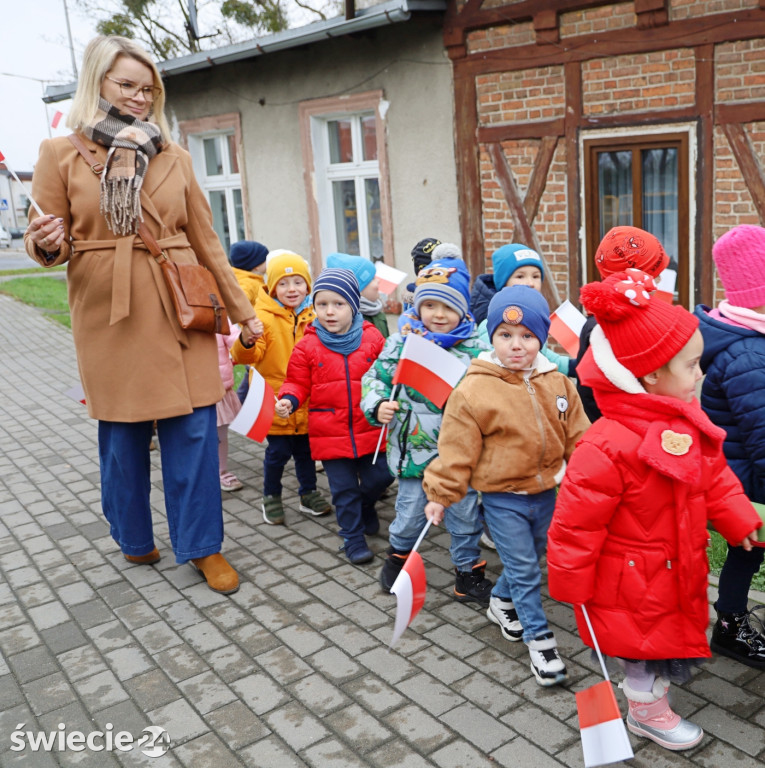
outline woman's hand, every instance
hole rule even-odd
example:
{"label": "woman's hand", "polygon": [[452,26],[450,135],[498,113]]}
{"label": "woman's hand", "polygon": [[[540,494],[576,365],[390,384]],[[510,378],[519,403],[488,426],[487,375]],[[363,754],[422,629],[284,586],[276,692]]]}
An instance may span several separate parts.
{"label": "woman's hand", "polygon": [[263,333],[263,322],[256,317],[245,320],[242,324],[242,329],[241,333],[243,342],[247,346],[251,346]]}
{"label": "woman's hand", "polygon": [[431,524],[438,525],[442,522],[444,515],[445,507],[437,502],[429,501],[426,505],[424,511],[427,519],[433,523]]}
{"label": "woman's hand", "polygon": [[292,403],[288,398],[284,398],[276,402],[275,409],[276,413],[282,418],[288,418],[292,411]]}
{"label": "woman's hand", "polygon": [[379,406],[377,412],[377,419],[380,424],[386,425],[390,423],[394,415],[399,409],[399,403],[396,401],[383,401]]}
{"label": "woman's hand", "polygon": [[56,218],[53,214],[34,218],[30,223],[26,231],[30,238],[39,249],[48,253],[56,253],[60,248],[65,236],[64,227],[62,218]]}

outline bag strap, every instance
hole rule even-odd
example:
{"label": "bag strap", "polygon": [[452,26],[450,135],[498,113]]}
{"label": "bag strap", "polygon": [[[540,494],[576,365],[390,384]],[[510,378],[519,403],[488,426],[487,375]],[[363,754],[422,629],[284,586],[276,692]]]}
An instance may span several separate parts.
{"label": "bag strap", "polygon": [[[105,168],[104,164],[99,161],[93,152],[88,149],[80,137],[76,134],[72,133],[67,136],[69,140],[88,164],[91,170],[95,175],[100,176],[103,172]],[[138,227],[137,233],[141,238],[154,258],[159,261],[167,258],[155,239],[142,220]]]}

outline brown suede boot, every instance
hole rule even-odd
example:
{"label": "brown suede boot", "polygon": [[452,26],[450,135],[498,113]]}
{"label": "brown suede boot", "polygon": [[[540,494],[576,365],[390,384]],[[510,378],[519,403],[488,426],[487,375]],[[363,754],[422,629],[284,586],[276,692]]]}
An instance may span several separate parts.
{"label": "brown suede boot", "polygon": [[135,564],[148,564],[146,565],[154,564],[160,560],[161,556],[156,546],[152,551],[144,555],[138,556],[123,554],[126,561]]}
{"label": "brown suede boot", "polygon": [[239,579],[237,573],[219,552],[202,558],[193,559],[189,562],[203,575],[210,589],[221,594],[231,594],[239,590]]}

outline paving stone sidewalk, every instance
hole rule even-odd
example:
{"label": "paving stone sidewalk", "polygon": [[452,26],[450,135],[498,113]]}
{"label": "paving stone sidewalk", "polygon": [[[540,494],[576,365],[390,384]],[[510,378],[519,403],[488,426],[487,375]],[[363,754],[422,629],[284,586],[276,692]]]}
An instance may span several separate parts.
{"label": "paving stone sidewalk", "polygon": [[[287,768],[426,767],[522,766],[532,768],[583,766],[574,692],[599,681],[598,669],[578,639],[571,609],[545,597],[546,607],[571,674],[567,688],[541,689],[530,676],[524,644],[506,642],[480,608],[452,601],[448,537],[439,529],[429,533],[421,548],[429,584],[425,607],[395,649],[389,652],[396,598],[381,594],[377,580],[393,510],[393,494],[380,505],[381,535],[369,539],[377,557],[373,563],[355,568],[341,556],[333,518],[309,519],[298,512],[294,472],[286,472],[286,526],[266,526],[259,510],[263,447],[232,434],[230,467],[246,485],[242,491],[224,495],[225,553],[242,577],[241,591],[227,598],[212,593],[190,566],[174,564],[164,513],[159,451],[152,454],[152,507],[162,561],[156,566],[130,566],[119,554],[100,511],[96,426],[83,407],[63,394],[78,381],[71,334],[30,308],[0,295],[0,766],[155,766]],[[707,663],[688,685],[675,689],[675,708],[704,727],[706,735],[696,749],[676,755],[632,736],[636,766],[765,766],[765,675],[721,657]],[[122,752],[106,741],[122,731],[138,739],[149,725],[165,728],[172,748],[156,759],[145,754],[146,744]],[[66,740],[75,730],[91,736],[91,746],[75,752]],[[53,750],[31,749],[30,740],[53,735]],[[496,578],[499,562],[495,553],[487,552],[490,576]]]}

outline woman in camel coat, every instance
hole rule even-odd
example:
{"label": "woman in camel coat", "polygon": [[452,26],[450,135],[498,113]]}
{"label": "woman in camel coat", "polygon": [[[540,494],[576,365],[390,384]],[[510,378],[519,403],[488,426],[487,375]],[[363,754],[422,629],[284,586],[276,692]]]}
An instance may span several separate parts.
{"label": "woman in camel coat", "polygon": [[78,365],[90,416],[98,420],[103,509],[113,536],[128,561],[143,564],[159,561],[151,524],[149,443],[155,418],[162,450],[162,468],[169,532],[177,563],[192,561],[214,590],[230,594],[238,588],[238,577],[220,553],[223,531],[218,469],[215,404],[223,395],[214,334],[181,329],[158,266],[136,232],[140,217],[172,261],[203,264],[213,272],[232,321],[242,323],[244,340],[256,338],[262,327],[237,282],[212,226],[211,210],[195,179],[189,154],[169,140],[160,75],[147,53],[132,41],[116,37],[97,37],[88,45],[68,124],[106,169],[98,175],[66,137],[43,141],[33,180],[33,195],[47,215],[33,218],[25,235],[26,252],[44,267],[66,263],[69,300]]}

